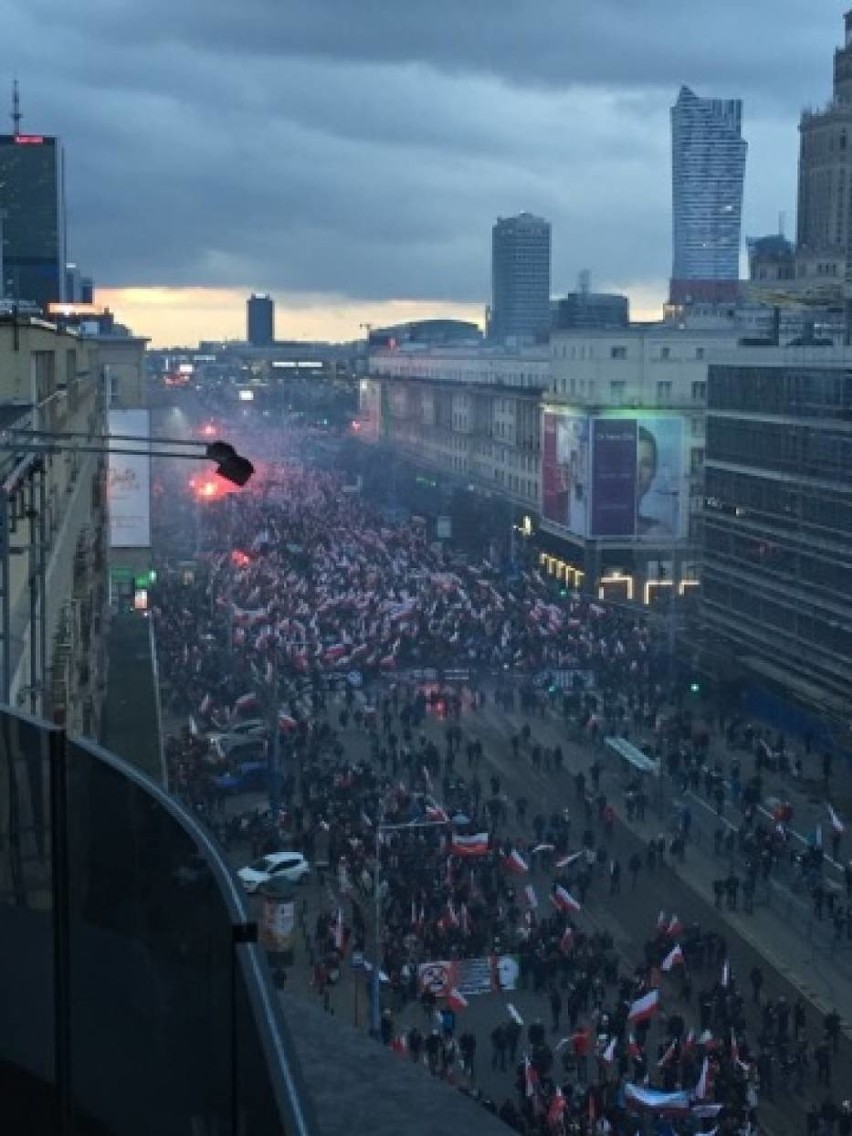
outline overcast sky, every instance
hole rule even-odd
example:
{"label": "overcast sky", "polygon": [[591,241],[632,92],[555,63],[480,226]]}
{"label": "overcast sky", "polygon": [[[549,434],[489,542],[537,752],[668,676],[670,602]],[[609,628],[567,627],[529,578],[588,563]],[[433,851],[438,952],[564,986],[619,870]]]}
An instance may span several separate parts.
{"label": "overcast sky", "polygon": [[280,307],[278,334],[357,335],[357,320],[437,310],[479,315],[489,293],[490,227],[495,217],[531,209],[553,222],[553,292],[572,290],[580,269],[591,269],[594,287],[628,290],[638,310],[648,311],[662,300],[671,266],[669,108],[683,82],[701,94],[744,99],[744,134],[749,141],[744,236],[774,231],[781,211],[794,234],[798,114],[804,105],[822,105],[830,95],[832,54],[842,37],[842,0],[380,0],[0,0],[0,99],[16,73],[21,85],[24,131],[59,134],[66,143],[71,256],[109,290],[117,304],[157,326],[135,326],[161,341],[180,318],[188,339],[242,328],[241,294],[252,289],[274,292]]}

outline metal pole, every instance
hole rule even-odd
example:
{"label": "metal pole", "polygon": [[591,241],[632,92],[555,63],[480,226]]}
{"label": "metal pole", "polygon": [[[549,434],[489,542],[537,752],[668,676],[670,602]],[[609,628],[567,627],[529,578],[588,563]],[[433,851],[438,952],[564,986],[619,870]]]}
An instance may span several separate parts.
{"label": "metal pole", "polygon": [[371,1013],[370,1032],[376,1038],[380,1037],[381,1002],[380,993],[382,950],[381,871],[380,858],[382,823],[384,819],[384,808],[381,804],[376,826],[375,835],[375,855],[373,884],[374,894],[374,926],[375,948],[373,969],[371,973]]}
{"label": "metal pole", "polygon": [[270,723],[271,727],[269,785],[270,806],[273,816],[273,823],[277,823],[278,814],[281,806],[280,749],[280,731],[278,707],[278,639],[277,634],[273,639],[272,671],[271,690],[267,693],[270,707]]}
{"label": "metal pole", "polygon": [[673,495],[673,519],[671,553],[672,557],[670,602],[668,616],[667,640],[669,683],[672,694],[674,694],[675,678],[676,630],[676,600],[678,581],[678,540],[679,508],[679,491],[675,491]]}
{"label": "metal pole", "polygon": [[11,590],[9,514],[9,497],[5,489],[0,489],[0,584],[2,612],[0,614],[0,628],[2,632],[2,683],[0,683],[0,703],[9,704],[12,680],[11,643]]}
{"label": "metal pole", "polygon": [[54,1004],[54,1072],[56,1087],[56,1132],[63,1136],[70,1136],[73,1131],[72,1053],[71,932],[71,897],[69,859],[67,756],[67,739],[64,731],[53,730],[47,735],[50,787],[51,834],[51,883],[52,901]]}
{"label": "metal pole", "polygon": [[32,473],[27,482],[27,504],[29,537],[28,558],[29,610],[29,689],[30,711],[34,716],[37,712],[40,687],[38,648],[38,623],[39,580],[38,565],[39,554],[37,546],[38,537],[36,503],[36,489]]}

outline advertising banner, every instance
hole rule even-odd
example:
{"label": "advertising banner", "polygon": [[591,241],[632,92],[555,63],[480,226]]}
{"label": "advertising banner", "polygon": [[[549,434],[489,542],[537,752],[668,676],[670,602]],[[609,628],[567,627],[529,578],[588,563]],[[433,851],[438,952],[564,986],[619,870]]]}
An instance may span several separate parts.
{"label": "advertising banner", "polygon": [[683,419],[674,414],[644,417],[597,417],[592,420],[592,520],[590,535],[600,537],[628,537],[652,541],[665,541],[685,536],[688,508],[680,508],[680,501],[688,502],[688,486],[685,481]]}
{"label": "advertising banner", "polygon": [[635,529],[636,484],[637,477],[636,436],[636,420],[597,418],[592,422],[592,535],[603,537],[633,536]]}
{"label": "advertising banner", "polygon": [[418,980],[421,991],[428,989],[438,997],[445,997],[454,989],[466,996],[516,989],[519,974],[517,959],[510,955],[493,955],[480,958],[429,962],[418,965]]}
{"label": "advertising banner", "polygon": [[295,929],[295,904],[293,899],[282,899],[270,896],[264,896],[258,932],[259,943],[267,950],[275,952],[290,952],[293,948]]}
{"label": "advertising banner", "polygon": [[579,536],[587,536],[588,520],[589,454],[589,420],[586,415],[559,411],[546,411],[543,417],[543,510],[545,518]]}
{"label": "advertising banner", "polygon": [[[112,548],[148,548],[151,543],[150,514],[150,455],[146,453],[115,453],[111,448],[108,461],[108,496],[110,527],[110,544]],[[109,411],[109,435],[127,435],[150,438],[150,411],[142,409]],[[148,450],[151,444],[145,442],[115,441],[112,445],[125,449]]]}

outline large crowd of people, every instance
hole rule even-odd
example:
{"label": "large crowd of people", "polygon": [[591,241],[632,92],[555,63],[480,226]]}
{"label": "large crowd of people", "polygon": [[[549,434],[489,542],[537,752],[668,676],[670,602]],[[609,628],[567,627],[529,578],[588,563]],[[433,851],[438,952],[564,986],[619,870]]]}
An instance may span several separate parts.
{"label": "large crowd of people", "polygon": [[[275,850],[284,837],[325,870],[329,899],[315,921],[313,986],[321,992],[339,971],[343,954],[376,958],[370,915],[380,886],[383,1005],[380,1032],[385,1044],[477,1097],[516,1131],[536,1136],[564,1133],[634,1133],[637,1110],[664,1118],[677,1130],[756,1134],[758,1101],[812,1076],[829,1090],[840,1024],[830,1016],[816,1045],[809,1039],[802,1006],[762,997],[760,975],[733,975],[722,937],[651,913],[640,964],[628,969],[608,937],[585,924],[583,910],[588,894],[620,891],[622,866],[612,851],[613,806],[599,789],[599,762],[574,779],[577,807],[540,812],[506,786],[463,721],[488,699],[526,712],[526,725],[507,741],[517,759],[553,775],[567,772],[561,748],[536,742],[535,715],[547,700],[557,698],[573,730],[593,742],[604,733],[651,729],[649,752],[667,763],[672,779],[702,779],[707,740],[687,719],[666,715],[666,650],[641,619],[573,594],[560,599],[529,565],[507,580],[487,562],[450,565],[416,520],[388,528],[335,477],[294,464],[280,467],[255,490],[208,507],[213,549],[190,578],[182,572],[160,574],[153,613],[171,714],[193,719],[167,746],[172,787],[229,839],[249,840],[253,854]],[[212,751],[206,734],[252,716],[269,717],[269,690],[284,757],[279,812],[247,822],[225,816],[221,775],[233,771],[233,758]],[[424,963],[505,957],[518,960],[510,981],[494,962],[491,991],[500,999],[499,1020],[487,1038],[464,1027],[464,994],[431,987]],[[739,836],[757,875],[777,851],[777,838],[747,820]],[[852,1120],[847,1107],[834,1108],[827,1099],[808,1131],[845,1136]],[[540,995],[545,1021],[524,1022],[510,1000],[513,985]],[[679,850],[676,839],[623,866],[633,880]],[[507,1076],[503,1103],[477,1090],[482,1063]],[[645,809],[644,787],[638,780],[627,787],[625,810]],[[467,672],[464,694],[439,678],[450,667]],[[759,1002],[761,1029],[749,1028],[747,1008]],[[556,672],[572,677],[557,694],[546,677]],[[712,769],[703,788],[712,800],[717,788]],[[423,1019],[403,1026],[415,1005]],[[356,730],[357,753],[346,743]]]}

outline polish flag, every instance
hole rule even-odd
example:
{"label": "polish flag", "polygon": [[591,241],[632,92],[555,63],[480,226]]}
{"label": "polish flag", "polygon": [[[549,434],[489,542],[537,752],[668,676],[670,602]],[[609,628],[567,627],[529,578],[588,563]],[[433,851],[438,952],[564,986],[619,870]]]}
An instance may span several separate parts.
{"label": "polish flag", "polygon": [[730,967],[729,962],[726,958],[723,965],[721,975],[721,984],[723,988],[727,988],[730,983]]}
{"label": "polish flag", "polygon": [[459,991],[456,987],[453,987],[446,996],[447,1003],[450,1009],[457,1011],[468,1008],[469,1004],[465,997]]}
{"label": "polish flag", "polygon": [[534,910],[538,908],[539,903],[533,884],[527,884],[524,889],[526,899],[530,909]]}
{"label": "polish flag", "polygon": [[573,939],[574,933],[572,928],[566,927],[560,939],[560,949],[566,954],[570,952],[573,945]]}
{"label": "polish flag", "polygon": [[602,1060],[607,1064],[612,1064],[615,1058],[615,1054],[617,1046],[617,1040],[615,1036],[612,1036],[602,1054]]}
{"label": "polish flag", "polygon": [[251,709],[256,708],[259,704],[257,696],[252,693],[248,693],[239,697],[234,704],[234,711],[242,712]]}
{"label": "polish flag", "polygon": [[450,854],[465,857],[479,857],[486,856],[489,850],[488,841],[488,834],[483,831],[474,835],[468,836],[454,835],[451,842],[450,849]]}
{"label": "polish flag", "polygon": [[845,830],[845,826],[829,802],[826,807],[827,807],[833,831],[838,835],[842,835]]}
{"label": "polish flag", "polygon": [[530,850],[531,855],[547,852],[553,852],[555,848],[554,844],[544,843],[540,843]]}
{"label": "polish flag", "polygon": [[691,1051],[695,1046],[695,1032],[694,1028],[690,1028],[685,1037],[683,1044],[683,1053],[685,1054]]}
{"label": "polish flag", "polygon": [[527,1098],[531,1099],[536,1097],[539,1089],[539,1083],[538,1074],[530,1062],[529,1058],[524,1057],[524,1076],[525,1094]]}
{"label": "polish flag", "polygon": [[693,1096],[699,1101],[707,1099],[709,1092],[709,1060],[705,1056],[702,1066],[701,1072]]}
{"label": "polish flag", "polygon": [[629,1010],[627,1019],[628,1023],[634,1023],[648,1020],[654,1016],[659,1010],[659,989],[654,989],[632,1003]]}
{"label": "polish flag", "polygon": [[407,1053],[408,1047],[407,1041],[404,1035],[398,1035],[390,1042],[390,1049],[396,1054],[403,1057]]}
{"label": "polish flag", "polygon": [[676,915],[672,915],[671,919],[666,929],[666,933],[673,938],[681,934],[683,930],[683,926]]}
{"label": "polish flag", "polygon": [[560,885],[556,885],[551,895],[551,900],[556,907],[561,911],[568,913],[575,913],[581,911],[581,905],[567,890]]}
{"label": "polish flag", "polygon": [[427,805],[425,813],[427,820],[440,823],[448,823],[449,819],[445,811],[442,807],[435,805]]}
{"label": "polish flag", "polygon": [[523,875],[529,873],[529,868],[527,863],[516,849],[512,849],[509,855],[502,856],[502,862],[505,869],[512,874]]}
{"label": "polish flag", "polygon": [[470,921],[467,905],[463,903],[460,910],[460,926],[464,936],[468,936],[471,930]]}
{"label": "polish flag", "polygon": [[676,944],[661,963],[661,970],[668,973],[676,965],[684,965],[684,957],[682,949],[679,944]]}
{"label": "polish flag", "polygon": [[555,862],[555,867],[560,870],[571,865],[583,856],[583,851],[581,850],[565,856]]}
{"label": "polish flag", "polygon": [[429,790],[432,791],[432,783],[430,775],[427,768],[424,764],[422,767],[422,774],[424,782]]}
{"label": "polish flag", "polygon": [[507,1010],[510,1016],[518,1025],[523,1026],[524,1024],[524,1020],[513,1004],[507,1002]]}
{"label": "polish flag", "polygon": [[636,1039],[634,1034],[630,1033],[628,1036],[628,1053],[630,1057],[635,1059],[637,1058],[642,1057],[642,1048]]}
{"label": "polish flag", "polygon": [[560,1128],[567,1106],[564,1096],[560,1087],[557,1087],[554,1093],[549,1106],[547,1114],[547,1121],[549,1126],[557,1131]]}
{"label": "polish flag", "polygon": [[674,1058],[677,1048],[677,1040],[673,1040],[657,1062],[657,1068],[663,1068]]}
{"label": "polish flag", "polygon": [[343,924],[342,909],[338,906],[334,932],[334,941],[336,949],[342,952],[344,947],[344,929]]}

